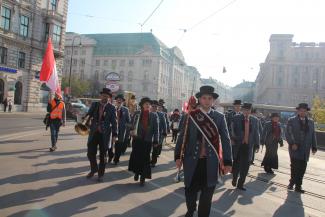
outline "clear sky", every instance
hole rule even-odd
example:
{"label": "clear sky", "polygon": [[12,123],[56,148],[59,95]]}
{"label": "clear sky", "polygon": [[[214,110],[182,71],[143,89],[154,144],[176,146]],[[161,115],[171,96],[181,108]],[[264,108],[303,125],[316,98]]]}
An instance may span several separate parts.
{"label": "clear sky", "polygon": [[[143,27],[142,32],[148,32],[152,29],[153,33],[169,47],[178,46],[182,51],[187,64],[197,67],[202,76],[206,78],[210,76],[228,85],[233,86],[244,80],[254,81],[259,70],[259,64],[264,61],[269,50],[269,38],[271,34],[294,34],[294,42],[316,42],[325,41],[325,0],[164,0],[160,7]],[[79,33],[120,33],[141,32],[140,23],[144,22],[161,0],[69,0],[69,8],[67,24],[67,30]],[[227,68],[227,73],[222,73],[223,65]],[[197,25],[201,21],[208,17],[209,18]],[[181,29],[187,29],[186,33]],[[208,16],[216,12],[213,16]]]}

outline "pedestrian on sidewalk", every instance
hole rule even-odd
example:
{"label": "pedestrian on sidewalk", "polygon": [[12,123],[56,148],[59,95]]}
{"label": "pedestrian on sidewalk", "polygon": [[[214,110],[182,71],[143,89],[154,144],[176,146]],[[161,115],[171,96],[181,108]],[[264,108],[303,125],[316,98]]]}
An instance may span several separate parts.
{"label": "pedestrian on sidewalk", "polygon": [[119,162],[119,161],[121,154],[125,152],[127,148],[127,143],[128,137],[127,130],[128,132],[127,125],[129,125],[131,121],[131,120],[128,107],[122,106],[125,101],[123,94],[120,94],[115,97],[116,103],[117,116],[118,130],[118,135],[117,140],[115,143],[115,148],[114,163],[116,166]]}
{"label": "pedestrian on sidewalk", "polygon": [[12,112],[12,105],[13,107],[12,101],[10,98],[8,101],[8,112]]}
{"label": "pedestrian on sidewalk", "polygon": [[265,145],[266,151],[265,149],[265,153],[261,166],[263,166],[266,173],[270,174],[274,174],[273,170],[271,169],[278,169],[278,146],[283,147],[283,140],[281,136],[282,135],[280,122],[280,117],[278,113],[272,113],[271,116],[271,121],[266,122],[261,136],[261,145]]}
{"label": "pedestrian on sidewalk", "polygon": [[234,117],[231,129],[232,130],[231,134],[235,144],[233,147],[234,148],[233,153],[234,157],[233,168],[233,174],[232,185],[238,189],[246,192],[246,188],[244,188],[244,184],[249,170],[250,164],[253,156],[254,148],[258,153],[260,144],[259,123],[257,118],[251,115],[252,105],[251,103],[244,103],[242,107],[242,114],[237,115]]}
{"label": "pedestrian on sidewalk", "polygon": [[171,123],[172,135],[172,141],[170,141],[176,143],[177,141],[177,136],[179,131],[179,127],[181,116],[179,111],[176,107],[176,109],[174,109],[173,114],[172,114],[170,119]]}
{"label": "pedestrian on sidewalk", "polygon": [[[110,103],[112,96],[111,90],[107,88],[103,88],[103,89],[100,93],[101,100],[98,102],[93,102],[90,107],[89,111],[85,117],[86,118],[91,121],[90,132],[88,137],[87,146],[87,156],[90,163],[90,167],[91,171],[86,176],[88,179],[93,177],[98,172],[98,182],[102,182],[104,176],[106,163],[105,158],[109,147],[109,143],[114,144],[116,140],[117,134],[117,130],[116,111],[115,106]],[[96,157],[98,148],[99,146],[99,157],[100,161],[98,166]]]}
{"label": "pedestrian on sidewalk", "polygon": [[289,118],[286,130],[286,138],[289,145],[288,145],[291,163],[291,176],[288,187],[289,190],[293,190],[295,184],[295,191],[300,193],[304,193],[304,190],[302,188],[302,184],[303,178],[305,173],[311,150],[314,155],[317,151],[317,145],[314,121],[308,118],[307,114],[310,109],[307,103],[300,103],[296,108],[297,112],[296,116]]}
{"label": "pedestrian on sidewalk", "polygon": [[[197,206],[197,200],[198,192],[201,192],[198,207],[198,217],[208,217],[210,213],[212,199],[215,188],[218,182],[219,174],[231,172],[232,158],[232,154],[229,135],[226,123],[225,116],[221,113],[212,109],[213,102],[218,98],[218,94],[214,92],[214,88],[210,86],[202,86],[196,96],[199,101],[199,108],[189,112],[189,114],[186,114],[182,122],[181,131],[175,147],[175,159],[177,168],[180,170],[183,164],[184,172],[185,193],[187,210],[185,217],[193,217],[195,211]],[[219,151],[223,149],[223,154]]]}
{"label": "pedestrian on sidewalk", "polygon": [[50,115],[49,119],[49,123],[51,135],[51,144],[50,151],[52,152],[56,150],[57,148],[56,143],[57,145],[58,136],[61,125],[65,126],[66,122],[66,113],[65,104],[62,99],[61,95],[59,93],[55,93],[55,97],[48,103],[47,110],[48,111]]}
{"label": "pedestrian on sidewalk", "polygon": [[3,106],[4,112],[6,112],[8,104],[8,102],[7,97],[3,100],[3,104],[4,108]]}
{"label": "pedestrian on sidewalk", "polygon": [[136,111],[134,115],[131,132],[131,136],[133,137],[132,151],[130,157],[128,170],[134,172],[134,180],[138,181],[140,176],[140,185],[144,187],[145,179],[151,179],[150,153],[153,145],[155,148],[158,144],[158,115],[150,111],[152,101],[147,96],[141,99],[139,104],[141,109],[140,111]]}

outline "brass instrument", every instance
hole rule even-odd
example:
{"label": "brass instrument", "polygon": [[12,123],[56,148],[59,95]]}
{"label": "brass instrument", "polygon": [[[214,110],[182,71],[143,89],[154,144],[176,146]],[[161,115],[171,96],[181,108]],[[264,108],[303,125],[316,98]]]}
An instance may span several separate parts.
{"label": "brass instrument", "polygon": [[85,120],[81,123],[77,123],[75,126],[75,130],[79,135],[84,136],[85,136],[89,134],[89,124],[90,116],[87,116],[83,119]]}

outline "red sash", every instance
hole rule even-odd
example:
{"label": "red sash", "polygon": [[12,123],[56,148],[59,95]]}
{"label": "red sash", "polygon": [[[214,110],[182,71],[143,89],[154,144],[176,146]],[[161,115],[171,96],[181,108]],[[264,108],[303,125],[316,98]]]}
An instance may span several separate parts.
{"label": "red sash", "polygon": [[190,117],[191,119],[194,123],[197,128],[202,134],[207,141],[208,143],[214,151],[218,159],[219,163],[219,171],[220,175],[224,175],[224,170],[223,155],[222,146],[220,143],[220,137],[217,126],[216,125],[214,121],[205,113],[200,109],[196,109],[196,110],[190,112]]}

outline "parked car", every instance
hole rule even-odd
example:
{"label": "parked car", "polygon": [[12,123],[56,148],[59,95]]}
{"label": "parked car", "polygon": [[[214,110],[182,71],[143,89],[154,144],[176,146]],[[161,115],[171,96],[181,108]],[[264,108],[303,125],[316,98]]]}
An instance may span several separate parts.
{"label": "parked car", "polygon": [[85,104],[76,102],[78,103],[71,102],[73,103],[68,103],[66,104],[66,108],[67,118],[70,118],[77,121],[77,122],[81,122],[81,120],[87,113],[89,109]]}

